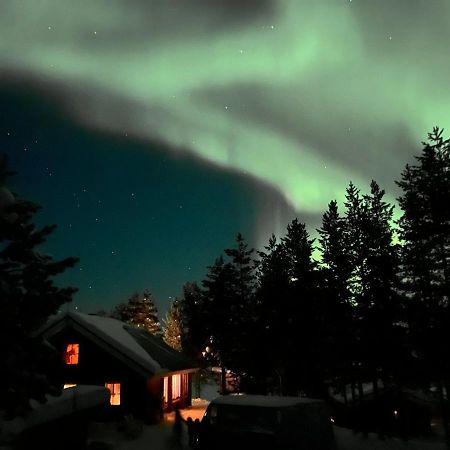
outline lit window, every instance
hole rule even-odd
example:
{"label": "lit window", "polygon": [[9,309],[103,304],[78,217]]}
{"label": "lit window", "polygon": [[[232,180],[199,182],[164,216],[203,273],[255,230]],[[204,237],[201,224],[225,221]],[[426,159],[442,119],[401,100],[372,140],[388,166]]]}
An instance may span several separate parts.
{"label": "lit window", "polygon": [[74,384],[64,384],[63,388],[66,389],[73,388],[71,387],[75,387],[78,385]]}
{"label": "lit window", "polygon": [[65,356],[65,360],[66,364],[70,365],[74,365],[78,364],[79,360],[79,344],[68,344],[66,348]]}
{"label": "lit window", "polygon": [[177,399],[181,397],[181,375],[179,374],[177,374],[172,376],[172,399]]}
{"label": "lit window", "polygon": [[186,396],[189,390],[189,376],[188,374],[184,374],[182,375],[183,385],[183,395]]}
{"label": "lit window", "polygon": [[164,377],[164,381],[163,392],[164,403],[168,403],[169,397],[168,388],[169,384],[168,381],[168,377]]}
{"label": "lit window", "polygon": [[109,389],[110,391],[110,404],[113,405],[120,405],[120,383],[105,383],[105,387]]}

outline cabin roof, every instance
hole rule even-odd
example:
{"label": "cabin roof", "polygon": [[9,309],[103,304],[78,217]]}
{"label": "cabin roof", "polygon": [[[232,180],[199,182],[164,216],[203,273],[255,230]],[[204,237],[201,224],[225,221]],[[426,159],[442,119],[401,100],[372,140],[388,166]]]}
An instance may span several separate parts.
{"label": "cabin roof", "polygon": [[72,327],[105,350],[145,376],[160,374],[179,371],[196,369],[196,364],[181,353],[168,346],[162,339],[152,335],[145,330],[133,327],[113,318],[75,312],[68,312],[53,316],[47,323],[40,332],[46,338],[51,337],[67,327]]}
{"label": "cabin roof", "polygon": [[163,339],[153,335],[143,329],[125,325],[125,329],[142,348],[157,361],[161,368],[170,371],[179,371],[197,367],[196,363],[181,353],[175,350],[167,344]]}

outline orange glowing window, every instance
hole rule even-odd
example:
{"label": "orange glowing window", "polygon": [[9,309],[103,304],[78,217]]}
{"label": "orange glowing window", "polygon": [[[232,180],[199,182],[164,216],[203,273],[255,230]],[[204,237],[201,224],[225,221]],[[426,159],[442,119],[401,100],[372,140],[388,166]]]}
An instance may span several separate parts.
{"label": "orange glowing window", "polygon": [[64,384],[63,388],[66,389],[72,388],[77,386],[77,384]]}
{"label": "orange glowing window", "polygon": [[120,405],[120,383],[105,383],[105,387],[109,389],[110,391],[110,404],[113,405]]}
{"label": "orange glowing window", "polygon": [[181,375],[179,374],[175,374],[177,375],[172,375],[172,400],[177,399],[181,397]]}
{"label": "orange glowing window", "polygon": [[163,393],[164,403],[168,403],[169,397],[168,386],[169,388],[169,382],[168,377],[164,377]]}
{"label": "orange glowing window", "polygon": [[66,348],[65,356],[65,360],[66,364],[70,365],[74,365],[78,364],[79,360],[79,344],[68,344]]}
{"label": "orange glowing window", "polygon": [[182,374],[182,385],[183,385],[182,390],[184,397],[189,391],[189,375],[187,374]]}

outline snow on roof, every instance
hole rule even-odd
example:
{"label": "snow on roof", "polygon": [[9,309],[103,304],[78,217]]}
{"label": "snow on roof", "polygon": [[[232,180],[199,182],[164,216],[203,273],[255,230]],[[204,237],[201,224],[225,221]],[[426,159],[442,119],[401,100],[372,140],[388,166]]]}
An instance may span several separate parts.
{"label": "snow on roof", "polygon": [[138,370],[146,375],[154,374],[162,370],[161,366],[135,340],[126,329],[126,324],[118,320],[112,318],[75,312],[67,312],[53,316],[40,332],[46,337],[55,333],[59,330],[58,325],[67,322],[72,323],[79,332],[95,340],[96,343],[104,348],[108,351],[113,352],[119,357],[137,365]]}
{"label": "snow on roof", "polygon": [[210,402],[213,404],[242,406],[272,407],[286,407],[313,404],[323,403],[322,400],[308,398],[298,397],[267,396],[259,395],[247,395],[229,395],[217,397]]}
{"label": "snow on roof", "polygon": [[60,396],[46,396],[47,402],[42,404],[33,400],[30,402],[32,409],[25,418],[18,417],[8,421],[0,421],[0,435],[7,439],[14,436],[31,427],[50,422],[73,413],[108,404],[110,399],[110,393],[108,389],[102,386],[80,385],[63,391]]}
{"label": "snow on roof", "polygon": [[184,370],[196,370],[196,364],[188,359],[183,354],[172,349],[159,338],[151,335],[143,329],[131,327],[123,322],[112,318],[76,312],[68,312],[54,317],[44,328],[41,332],[45,336],[51,335],[59,330],[58,324],[63,324],[65,320],[73,324],[78,331],[92,339],[106,350],[125,360],[132,365],[141,373],[146,376]]}
{"label": "snow on roof", "polygon": [[158,362],[162,369],[168,372],[191,370],[196,370],[199,364],[187,357],[182,353],[175,350],[167,344],[166,344],[162,338],[152,335],[144,329],[130,326],[125,327],[128,332],[144,350],[154,358]]}
{"label": "snow on roof", "polygon": [[76,320],[93,329],[105,340],[109,342],[114,347],[126,352],[126,354],[132,354],[134,358],[139,360],[142,365],[147,368],[153,373],[159,372],[162,369],[158,362],[149,355],[141,345],[139,345],[126,329],[127,325],[118,320],[111,318],[74,312],[71,312],[67,314]]}

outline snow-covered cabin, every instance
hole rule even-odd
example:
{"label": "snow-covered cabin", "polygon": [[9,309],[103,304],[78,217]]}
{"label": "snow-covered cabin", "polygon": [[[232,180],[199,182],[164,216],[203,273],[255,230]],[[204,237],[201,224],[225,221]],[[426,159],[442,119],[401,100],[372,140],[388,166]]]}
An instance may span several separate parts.
{"label": "snow-covered cabin", "polygon": [[60,379],[65,389],[77,385],[99,385],[107,387],[110,391],[111,413],[129,413],[149,421],[158,421],[164,413],[173,410],[176,406],[185,407],[191,405],[191,390],[192,376],[198,369],[193,361],[170,347],[160,338],[152,335],[143,329],[132,327],[116,319],[75,312],[70,312],[53,316],[41,331],[42,336],[54,346],[61,355],[61,366]]}

